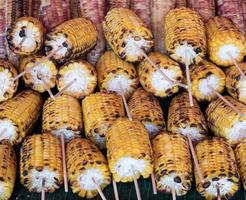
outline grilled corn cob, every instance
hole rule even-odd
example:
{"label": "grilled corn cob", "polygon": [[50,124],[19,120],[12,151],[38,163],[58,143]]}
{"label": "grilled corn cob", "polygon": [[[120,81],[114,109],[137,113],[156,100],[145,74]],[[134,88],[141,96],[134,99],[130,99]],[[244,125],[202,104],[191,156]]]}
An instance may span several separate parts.
{"label": "grilled corn cob", "polygon": [[73,192],[78,194],[80,197],[93,198],[98,194],[97,189],[95,182],[99,185],[102,190],[108,185],[109,185],[111,180],[107,162],[103,155],[95,145],[91,141],[84,139],[78,138],[73,140],[68,144],[66,153],[67,155],[67,162],[69,181],[70,181]]}
{"label": "grilled corn cob", "polygon": [[[46,92],[47,88],[51,88],[55,87],[56,83],[56,76],[58,71],[56,66],[54,62],[51,60],[45,60],[45,61],[35,67],[26,73],[24,74],[23,78],[26,86],[29,87],[34,90],[42,93],[42,92]],[[45,57],[43,56],[33,55],[35,56],[30,56],[23,59],[21,63],[20,70],[20,71],[24,71],[31,67]]]}
{"label": "grilled corn cob", "polygon": [[206,53],[206,40],[205,27],[203,22],[199,14],[195,11],[184,7],[173,9],[168,12],[164,21],[164,41],[166,49],[172,58],[177,61],[181,62],[185,64],[187,62],[196,63],[200,62]]}
{"label": "grilled corn cob", "polygon": [[[236,112],[223,101],[221,99],[217,99],[212,102],[209,105],[206,111],[208,126],[213,132],[216,136],[225,137],[233,146],[236,142],[237,144],[241,139],[245,137],[246,125],[246,117],[241,115]],[[246,108],[244,104],[228,96],[224,97],[235,106],[242,114],[246,115]]]}
{"label": "grilled corn cob", "polygon": [[46,55],[62,47],[53,57],[58,63],[63,63],[73,58],[78,57],[88,52],[92,48],[93,48],[96,43],[97,39],[97,32],[95,27],[92,22],[84,18],[78,18],[69,20],[61,24],[55,28],[49,33],[47,35],[45,42],[45,49]]}
{"label": "grilled corn cob", "polygon": [[38,120],[42,108],[43,102],[41,96],[37,93],[31,90],[24,90],[18,94],[13,98],[0,104],[0,140],[7,139],[9,140],[11,144],[19,144],[32,130]]}
{"label": "grilled corn cob", "polygon": [[133,94],[128,103],[130,112],[132,116],[132,118],[138,120],[142,123],[143,123],[146,129],[149,134],[150,138],[153,138],[159,131],[164,130],[166,128],[164,116],[161,106],[157,98],[155,98],[152,94],[147,92],[143,89],[142,88],[138,88]]}
{"label": "grilled corn cob", "polygon": [[193,141],[198,141],[203,139],[206,137],[207,131],[206,122],[204,117],[196,100],[194,98],[194,106],[190,108],[188,93],[186,92],[182,92],[173,98],[170,105],[168,113],[168,118],[167,127],[168,131],[175,133],[179,133],[186,136],[188,133]]}
{"label": "grilled corn cob", "polygon": [[192,88],[192,93],[195,98],[199,101],[210,101],[216,98],[217,96],[214,92],[214,90],[220,93],[222,93],[224,89],[225,85],[225,75],[223,71],[215,65],[213,63],[203,60],[200,64],[196,65],[191,68],[190,73]]}
{"label": "grilled corn cob", "polygon": [[124,106],[122,100],[120,96],[114,93],[97,93],[87,96],[82,102],[83,118],[85,126],[85,134],[87,138],[91,140],[95,143],[102,149],[106,147],[105,140],[105,136],[109,128],[110,128],[117,118],[126,116],[125,115]]}
{"label": "grilled corn cob", "polygon": [[[174,85],[164,78],[162,74],[158,71],[157,71],[146,59],[141,62],[140,63],[138,67],[138,73],[140,81],[141,84],[146,91],[150,92],[156,96],[163,97],[171,96],[173,94],[178,92],[180,88],[176,85]],[[183,80],[183,76],[182,71],[178,63],[174,61],[167,56],[161,54],[157,52],[153,52],[149,54],[149,58],[158,66],[163,73],[171,79],[178,81],[182,81]]]}
{"label": "grilled corn cob", "polygon": [[157,190],[171,193],[171,190],[174,189],[177,196],[185,195],[191,188],[193,174],[192,173],[192,163],[188,143],[184,137],[178,134],[174,134],[166,132],[160,132],[152,141],[153,150],[154,156],[154,169],[157,182]]}
{"label": "grilled corn cob", "polygon": [[25,140],[21,149],[20,154],[20,174],[21,182],[24,186],[26,188],[31,192],[41,192],[42,188],[42,182],[45,181],[45,192],[53,192],[61,186],[63,182],[62,163],[61,145],[59,140],[50,134],[46,133],[41,135],[41,134],[30,136]]}
{"label": "grilled corn cob", "polygon": [[[237,99],[242,102],[246,104],[246,81],[245,81],[240,73],[235,66],[231,66],[225,70],[226,76],[226,88],[228,92],[233,98]],[[246,63],[240,63],[239,65],[243,72],[246,73]]]}
{"label": "grilled corn cob", "polygon": [[208,21],[206,26],[207,28],[207,34],[208,40],[207,38],[208,46],[208,53],[211,60],[216,64],[225,67],[233,65],[233,59],[231,59],[231,57],[235,59],[237,62],[241,62],[246,53],[246,39],[244,33],[240,31],[238,27],[230,20],[224,17],[214,17]]}
{"label": "grilled corn cob", "polygon": [[5,140],[0,142],[0,161],[1,165],[0,176],[0,200],[6,200],[10,199],[12,193],[14,188],[16,176],[16,158],[14,150],[10,144],[10,143]]}
{"label": "grilled corn cob", "polygon": [[148,52],[153,45],[153,37],[151,32],[137,15],[132,11],[128,9],[124,8],[115,8],[108,12],[103,23],[103,27],[105,36],[110,46],[113,50],[120,58],[129,62],[134,62],[139,61],[143,59],[143,51]]}
{"label": "grilled corn cob", "polygon": [[228,199],[233,196],[239,187],[239,175],[234,154],[232,149],[228,143],[221,138],[215,138],[205,140],[199,143],[195,148],[201,171],[204,177],[204,182],[202,182],[197,174],[197,171],[195,171],[196,185],[197,191],[208,200],[217,199],[217,187],[219,187],[221,199],[225,198],[224,197]]}
{"label": "grilled corn cob", "polygon": [[8,61],[1,59],[0,60],[0,102],[7,100],[10,98],[12,98],[14,94],[17,90],[18,86],[18,80],[14,81],[10,80],[17,75],[17,71],[13,65]]}
{"label": "grilled corn cob", "polygon": [[96,87],[97,83],[97,74],[95,69],[92,65],[87,62],[83,60],[79,59],[80,60],[73,60],[63,65],[59,70],[57,76],[57,86],[58,90],[61,90],[72,81],[75,80],[75,82],[68,88],[64,91],[64,95],[65,94],[72,96],[76,98],[81,99],[88,95],[92,93]]}
{"label": "grilled corn cob", "polygon": [[65,138],[68,141],[74,138],[75,137],[79,137],[79,135],[83,128],[82,117],[82,113],[80,104],[78,100],[70,96],[65,95],[61,95],[54,100],[50,98],[44,103],[43,113],[42,118],[42,128],[43,132],[50,132],[59,138],[63,133]]}
{"label": "grilled corn cob", "polygon": [[107,154],[109,165],[110,170],[116,182],[129,182],[133,181],[134,177],[138,178],[142,175],[146,179],[153,171],[153,161],[151,145],[149,139],[148,133],[144,127],[139,121],[135,120],[130,120],[126,118],[120,118],[114,123],[106,134],[106,138]]}
{"label": "grilled corn cob", "polygon": [[101,57],[98,62],[96,66],[96,68],[98,75],[98,82],[100,90],[101,91],[113,91],[119,93],[121,92],[121,89],[120,84],[121,84],[124,94],[128,99],[137,87],[139,83],[139,82],[136,70],[132,64],[122,60],[115,54],[111,51],[106,51]]}
{"label": "grilled corn cob", "polygon": [[8,42],[8,46],[10,50],[17,54],[22,55],[30,55],[39,51],[41,48],[43,44],[43,38],[46,31],[44,27],[41,22],[37,19],[32,17],[23,17],[18,19],[17,20],[15,24],[14,24],[12,28],[8,30],[7,35],[6,37]]}
{"label": "grilled corn cob", "polygon": [[238,166],[241,179],[243,184],[244,190],[246,190],[246,153],[245,155],[246,151],[246,138],[245,138],[236,146],[235,151],[235,153]]}

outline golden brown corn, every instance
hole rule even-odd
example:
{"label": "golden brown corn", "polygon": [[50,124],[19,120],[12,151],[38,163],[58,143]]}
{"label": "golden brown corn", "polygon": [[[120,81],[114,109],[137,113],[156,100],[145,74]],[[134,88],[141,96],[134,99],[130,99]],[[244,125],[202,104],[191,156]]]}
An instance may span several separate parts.
{"label": "golden brown corn", "polygon": [[18,86],[18,80],[14,81],[10,80],[13,78],[17,75],[17,71],[13,65],[8,61],[6,60],[0,59],[0,102],[5,101],[13,97],[13,96],[17,90]]}
{"label": "golden brown corn", "polygon": [[206,40],[205,27],[203,22],[199,14],[195,11],[184,7],[180,7],[182,8],[178,8],[170,10],[166,16],[164,23],[164,41],[166,49],[174,60],[184,63],[187,62],[195,63],[200,62],[206,53]]}
{"label": "golden brown corn", "polygon": [[151,146],[148,134],[146,130],[141,122],[134,120],[130,120],[126,118],[120,118],[113,124],[109,130],[106,135],[107,154],[109,165],[109,167],[115,181],[118,182],[129,182],[133,181],[134,176],[138,179],[141,175],[144,178],[148,178],[153,171],[153,159]]}
{"label": "golden brown corn", "polygon": [[54,100],[50,98],[44,103],[42,119],[42,128],[43,132],[50,132],[58,137],[60,137],[63,133],[66,140],[69,140],[75,137],[79,137],[81,130],[82,132],[83,126],[82,117],[82,113],[80,104],[78,100],[70,96],[65,95],[61,95]]}
{"label": "golden brown corn", "polygon": [[0,140],[6,139],[10,141],[11,144],[19,144],[32,130],[36,124],[40,115],[42,109],[43,103],[41,96],[37,93],[31,90],[24,90],[18,94],[13,98],[0,104]]}
{"label": "golden brown corn", "polygon": [[77,193],[81,197],[92,198],[98,195],[96,184],[103,190],[106,186],[110,184],[111,180],[110,174],[106,159],[96,146],[90,141],[85,139],[77,138],[69,142],[66,153],[67,155],[67,161],[68,175],[69,179],[72,189],[73,193]]}
{"label": "golden brown corn", "polygon": [[190,154],[189,147],[187,140],[182,136],[178,134],[174,134],[166,132],[160,132],[152,141],[153,150],[154,156],[154,169],[157,182],[157,190],[171,193],[173,189],[174,189],[177,196],[185,195],[191,188],[192,180],[193,176],[192,171],[192,163]]}
{"label": "golden brown corn", "polygon": [[[226,87],[227,91],[233,98],[237,99],[242,102],[246,104],[246,82],[240,73],[235,66],[230,66],[232,67],[226,68],[225,72],[226,74]],[[239,65],[245,75],[246,73],[246,63],[240,63]]]}
{"label": "golden brown corn", "polygon": [[[158,71],[157,71],[146,59],[141,62],[140,63],[138,67],[138,73],[140,81],[141,84],[146,91],[150,92],[156,96],[163,97],[171,96],[173,94],[178,92],[180,88],[176,85],[171,83]],[[181,81],[183,80],[183,76],[182,71],[178,63],[174,61],[167,56],[157,52],[153,52],[149,54],[149,58],[155,63],[166,76],[173,80],[177,81]]]}
{"label": "golden brown corn", "polygon": [[16,158],[15,153],[13,148],[9,142],[5,140],[1,141],[0,142],[0,169],[1,167],[0,174],[0,192],[1,190],[0,196],[0,200],[6,200],[10,199],[11,196],[14,188],[16,176],[16,167],[17,163],[16,162]]}
{"label": "golden brown corn", "polygon": [[189,101],[188,93],[186,92],[182,92],[173,98],[170,104],[168,115],[167,127],[168,131],[175,133],[178,133],[186,136],[188,133],[193,141],[197,141],[201,140],[205,138],[207,134],[207,130],[205,118],[204,117],[196,100],[194,99],[193,98],[194,104],[193,108],[190,106]]}
{"label": "golden brown corn", "polygon": [[98,62],[96,66],[96,68],[98,75],[98,82],[100,90],[101,91],[113,91],[119,93],[121,93],[121,87],[122,87],[125,97],[128,98],[131,96],[135,89],[137,89],[139,82],[137,73],[135,68],[132,64],[122,60],[115,54],[111,51],[106,51],[101,57]]}
{"label": "golden brown corn", "polygon": [[224,89],[225,85],[225,75],[223,71],[215,65],[213,63],[203,60],[202,62],[197,65],[195,65],[191,68],[190,73],[192,89],[192,95],[199,101],[210,101],[218,97],[217,96],[214,92],[215,91],[222,93]]}
{"label": "golden brown corn", "polygon": [[239,175],[233,150],[230,146],[224,139],[216,137],[212,139],[207,139],[199,143],[195,148],[197,157],[201,171],[204,177],[204,182],[202,182],[197,174],[195,169],[196,187],[198,192],[208,200],[217,199],[217,188],[219,188],[220,192],[221,199],[229,199],[236,193],[239,188]]}
{"label": "golden brown corn", "polygon": [[238,27],[230,20],[224,17],[220,17],[218,16],[209,20],[206,25],[207,31],[208,52],[210,60],[211,60],[216,64],[225,67],[233,65],[233,59],[234,59],[238,62],[242,61],[246,53],[246,39],[244,33],[240,31]]}
{"label": "golden brown corn", "polygon": [[161,130],[165,130],[166,128],[164,116],[161,106],[157,98],[156,98],[150,93],[141,88],[138,88],[133,94],[129,101],[128,102],[129,109],[133,119],[139,120],[140,122],[144,124],[145,127],[149,134],[150,138],[152,138]]}
{"label": "golden brown corn", "polygon": [[88,52],[92,48],[93,48],[96,43],[97,39],[97,32],[95,27],[92,22],[84,18],[78,18],[69,20],[59,25],[55,28],[51,32],[47,34],[47,37],[45,41],[45,50],[46,54],[50,53],[57,50],[58,48],[63,47],[52,57],[59,63],[63,63],[73,58],[78,57]]}
{"label": "golden brown corn", "polygon": [[230,107],[222,100],[219,98],[210,103],[206,111],[208,126],[213,132],[216,136],[218,136],[226,138],[231,145],[238,143],[241,139],[245,137],[246,125],[246,108],[244,104],[228,96],[224,97],[237,108],[242,114],[243,115],[241,115],[236,112]]}
{"label": "golden brown corn", "polygon": [[114,8],[108,12],[103,23],[103,27],[105,36],[110,46],[113,50],[120,58],[129,62],[135,62],[139,61],[143,59],[143,55],[142,51],[148,52],[153,45],[153,37],[151,32],[138,16],[132,11],[128,9],[124,8]]}
{"label": "golden brown corn", "polygon": [[31,192],[41,192],[42,188],[42,182],[44,181],[45,192],[53,192],[61,186],[63,182],[62,159],[61,146],[60,141],[49,133],[46,133],[41,135],[41,134],[29,136],[24,142],[21,149],[20,154],[20,174],[21,182],[24,186],[26,188]]}
{"label": "golden brown corn", "polygon": [[85,132],[86,137],[91,140],[98,145],[101,149],[106,147],[106,141],[105,136],[109,128],[110,128],[117,118],[126,116],[125,115],[124,106],[121,97],[115,93],[96,93],[88,96],[82,101],[83,119],[84,120]]}

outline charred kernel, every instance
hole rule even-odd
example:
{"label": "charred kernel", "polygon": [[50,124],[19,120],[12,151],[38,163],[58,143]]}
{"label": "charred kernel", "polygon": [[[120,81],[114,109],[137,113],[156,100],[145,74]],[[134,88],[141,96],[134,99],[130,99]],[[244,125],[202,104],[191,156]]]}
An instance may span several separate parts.
{"label": "charred kernel", "polygon": [[211,182],[207,182],[203,183],[203,188],[208,188],[210,186]]}
{"label": "charred kernel", "polygon": [[178,176],[177,175],[174,179],[174,182],[179,183],[181,183],[181,178]]}

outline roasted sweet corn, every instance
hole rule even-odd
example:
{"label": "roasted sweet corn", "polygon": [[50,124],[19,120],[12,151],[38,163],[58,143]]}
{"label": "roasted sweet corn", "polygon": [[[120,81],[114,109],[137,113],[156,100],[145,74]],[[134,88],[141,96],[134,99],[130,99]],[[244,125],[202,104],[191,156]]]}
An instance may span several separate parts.
{"label": "roasted sweet corn", "polygon": [[91,198],[95,197],[98,193],[97,189],[96,184],[103,190],[106,186],[110,184],[111,180],[110,174],[106,159],[96,146],[89,140],[80,138],[76,138],[69,142],[66,153],[67,155],[67,161],[68,175],[69,179],[72,189],[73,193],[77,193],[81,197]]}
{"label": "roasted sweet corn", "polygon": [[82,102],[83,117],[85,128],[85,134],[87,138],[91,140],[95,143],[102,149],[106,147],[106,141],[105,136],[108,130],[116,120],[117,118],[126,116],[125,115],[124,106],[121,97],[115,93],[97,93],[87,96]]}
{"label": "roasted sweet corn", "polygon": [[32,130],[36,124],[40,115],[42,109],[43,103],[41,96],[37,93],[31,90],[24,90],[18,94],[13,98],[0,104],[0,140],[7,139],[12,144],[19,144]]}
{"label": "roasted sweet corn", "polygon": [[108,12],[103,23],[103,27],[105,36],[110,46],[113,50],[120,58],[129,62],[135,62],[139,61],[143,59],[143,51],[148,52],[153,45],[153,37],[151,32],[138,16],[132,11],[128,9],[124,8],[114,8]]}
{"label": "roasted sweet corn", "polygon": [[217,199],[218,191],[217,193],[217,188],[219,188],[221,198],[230,199],[236,192],[239,188],[239,175],[234,154],[232,149],[228,143],[224,139],[216,137],[212,139],[207,139],[199,143],[195,148],[201,171],[204,177],[204,182],[201,181],[195,170],[196,185],[197,191],[208,200]]}

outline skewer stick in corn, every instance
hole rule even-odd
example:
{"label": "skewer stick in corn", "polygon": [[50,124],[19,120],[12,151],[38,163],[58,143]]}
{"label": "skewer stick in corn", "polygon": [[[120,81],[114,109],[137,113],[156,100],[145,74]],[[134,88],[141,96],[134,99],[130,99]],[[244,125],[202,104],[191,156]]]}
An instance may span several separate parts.
{"label": "skewer stick in corn", "polygon": [[194,105],[192,95],[191,83],[190,72],[189,67],[190,63],[191,63],[189,58],[188,57],[186,52],[186,59],[185,64],[186,76],[188,88],[189,98],[190,106],[193,107]]}
{"label": "skewer stick in corn", "polygon": [[42,187],[41,196],[41,200],[45,200],[45,180],[43,177],[42,182]]}
{"label": "skewer stick in corn", "polygon": [[140,200],[141,200],[141,196],[138,184],[135,174],[135,170],[133,166],[131,166],[131,168],[133,176],[135,188],[137,196],[137,199]]}
{"label": "skewer stick in corn", "polygon": [[221,200],[220,189],[220,187],[218,183],[217,185],[217,200]]}
{"label": "skewer stick in corn", "polygon": [[64,186],[65,193],[66,192],[68,192],[68,188],[67,173],[66,158],[65,147],[65,143],[64,134],[61,134],[61,140],[62,152],[62,156],[63,170]]}
{"label": "skewer stick in corn", "polygon": [[45,90],[48,91],[50,97],[54,100],[55,100],[55,98],[48,84],[44,78],[41,74],[38,74],[38,78],[43,82]]}
{"label": "skewer stick in corn", "polygon": [[113,179],[112,183],[113,181],[113,186],[114,192],[115,200],[119,200],[119,196],[117,188],[117,185],[115,181]]}
{"label": "skewer stick in corn", "polygon": [[75,79],[74,79],[62,88],[54,97],[56,98],[60,96],[71,86],[73,86],[71,85],[77,81],[76,77]]}
{"label": "skewer stick in corn", "polygon": [[153,172],[151,175],[151,180],[152,184],[153,194],[157,194],[157,190],[155,176]]}
{"label": "skewer stick in corn", "polygon": [[92,178],[92,180],[95,185],[98,192],[102,199],[103,200],[107,200],[102,191],[100,187],[97,182],[96,182],[94,178]]}
{"label": "skewer stick in corn", "polygon": [[132,121],[132,116],[131,116],[129,108],[124,94],[124,90],[121,84],[121,82],[118,82],[120,90],[120,94],[122,98],[124,105],[127,115],[127,117],[130,118],[128,119]]}
{"label": "skewer stick in corn", "polygon": [[172,188],[172,200],[176,200],[176,197],[175,188]]}
{"label": "skewer stick in corn", "polygon": [[239,71],[244,80],[246,81],[246,76],[242,70],[238,63],[233,57],[230,52],[227,52],[228,56],[230,57],[238,71]]}
{"label": "skewer stick in corn", "polygon": [[16,49],[19,49],[22,45],[26,39],[28,37],[24,37],[21,41],[17,46]]}

